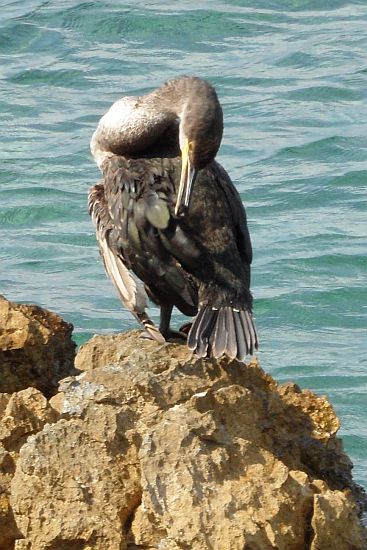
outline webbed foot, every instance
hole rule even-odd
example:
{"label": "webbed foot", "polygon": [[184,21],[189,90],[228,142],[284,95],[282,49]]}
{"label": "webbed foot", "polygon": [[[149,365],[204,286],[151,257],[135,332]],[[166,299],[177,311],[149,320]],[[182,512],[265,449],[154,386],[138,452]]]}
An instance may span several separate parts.
{"label": "webbed foot", "polygon": [[192,326],[192,322],[189,322],[182,325],[179,330],[180,332],[186,334],[186,336],[188,335]]}
{"label": "webbed foot", "polygon": [[139,334],[139,338],[152,340],[157,342],[161,344],[165,343],[165,338],[158,330],[154,332],[153,331],[141,330],[143,331]]}
{"label": "webbed foot", "polygon": [[166,341],[171,340],[179,340],[185,342],[187,341],[187,334],[184,332],[180,330],[174,330],[170,328],[168,328],[164,333],[164,337]]}

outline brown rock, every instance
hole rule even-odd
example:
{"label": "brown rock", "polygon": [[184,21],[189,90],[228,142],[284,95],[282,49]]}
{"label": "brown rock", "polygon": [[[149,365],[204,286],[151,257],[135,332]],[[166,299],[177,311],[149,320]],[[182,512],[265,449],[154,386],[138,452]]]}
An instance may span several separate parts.
{"label": "brown rock", "polygon": [[33,386],[39,389],[48,397],[56,392],[59,380],[71,374],[75,374],[74,366],[75,344],[71,339],[72,325],[62,320],[58,315],[34,305],[15,304],[0,296],[0,392],[11,393]]}
{"label": "brown rock", "polygon": [[[314,494],[314,510],[312,522],[312,527],[314,532],[314,536],[310,550],[342,550],[358,550],[361,546],[360,531],[356,515],[356,510],[348,490],[343,492],[339,491],[330,491],[325,487],[321,494]],[[344,526],[348,526],[347,531]],[[337,547],[335,542],[333,541],[337,541]],[[363,548],[367,547],[365,544]]]}
{"label": "brown rock", "polygon": [[19,538],[21,534],[16,525],[10,503],[10,487],[20,447],[24,444],[28,436],[41,430],[46,423],[56,421],[57,413],[51,408],[46,399],[36,388],[29,388],[18,393],[8,394],[0,394],[0,550],[10,550],[14,545],[15,540]]}
{"label": "brown rock", "polygon": [[191,549],[236,550],[319,550],[336,549],[363,550],[366,546],[358,514],[363,504],[363,494],[353,482],[350,463],[336,437],[338,421],[327,399],[290,385],[279,388],[271,377],[264,374],[255,361],[246,366],[233,362],[195,359],[189,353],[186,347],[173,344],[160,345],[139,339],[133,334],[94,338],[81,349],[76,364],[86,372],[62,382],[59,393],[50,401],[62,418],[30,437],[21,448],[12,485],[12,509],[24,540],[17,542],[17,550],[128,549],[147,548],[165,550]]}
{"label": "brown rock", "polygon": [[9,454],[0,442],[0,550],[9,550],[13,548],[15,540],[21,536],[21,534],[16,525],[10,503],[10,486],[12,477],[15,469],[15,465],[10,453]]}

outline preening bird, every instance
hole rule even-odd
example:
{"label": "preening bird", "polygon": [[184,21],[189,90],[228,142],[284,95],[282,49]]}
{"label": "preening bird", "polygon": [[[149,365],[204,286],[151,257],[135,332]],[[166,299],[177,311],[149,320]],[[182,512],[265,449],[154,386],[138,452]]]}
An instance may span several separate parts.
{"label": "preening bird", "polygon": [[[151,93],[140,97],[125,97],[115,102],[101,119],[91,141],[91,151],[102,173],[102,180],[89,190],[89,211],[96,226],[96,234],[105,267],[124,304],[143,326],[147,335],[161,343],[171,337],[187,338],[187,346],[201,357],[226,355],[242,361],[259,346],[252,315],[252,297],[250,291],[250,268],[252,252],[245,211],[239,195],[224,168],[214,160],[221,142],[223,130],[223,114],[216,92],[208,82],[196,77],[183,76],[169,81]],[[173,306],[188,316],[195,316],[188,334],[169,328]],[[159,329],[146,314],[148,298],[160,306],[161,313]]]}

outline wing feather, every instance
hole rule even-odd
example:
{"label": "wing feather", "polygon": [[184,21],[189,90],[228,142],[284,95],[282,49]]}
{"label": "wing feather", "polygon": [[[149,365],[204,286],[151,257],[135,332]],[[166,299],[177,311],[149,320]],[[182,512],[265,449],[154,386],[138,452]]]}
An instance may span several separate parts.
{"label": "wing feather", "polygon": [[146,314],[145,310],[148,306],[148,297],[143,285],[133,272],[128,268],[124,261],[122,254],[109,245],[109,236],[113,226],[104,193],[104,188],[103,183],[99,183],[90,189],[88,200],[89,212],[96,226],[96,235],[104,265],[106,273],[109,276],[126,308],[130,310],[138,320],[142,323],[149,334],[156,340],[161,342],[165,341],[158,329]]}

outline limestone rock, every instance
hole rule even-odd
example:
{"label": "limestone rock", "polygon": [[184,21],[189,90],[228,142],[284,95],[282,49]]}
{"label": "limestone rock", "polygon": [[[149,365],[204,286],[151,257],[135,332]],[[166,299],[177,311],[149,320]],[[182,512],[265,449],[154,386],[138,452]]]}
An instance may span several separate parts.
{"label": "limestone rock", "polygon": [[59,415],[52,409],[44,396],[33,387],[16,393],[10,394],[0,394],[0,550],[9,550],[13,547],[14,541],[22,535],[16,525],[10,503],[10,487],[15,468],[16,461],[21,447],[25,442],[30,434],[36,433],[42,429],[46,423],[55,421]]}
{"label": "limestone rock", "polygon": [[[311,550],[343,550],[353,550],[361,548],[360,535],[360,530],[358,525],[355,521],[355,509],[347,491],[331,491],[324,487],[320,494],[314,494],[314,512],[312,520],[312,526],[314,533],[314,537],[312,541]],[[363,548],[367,548],[366,539]]]}
{"label": "limestone rock", "polygon": [[56,314],[34,305],[15,304],[0,296],[0,392],[10,393],[24,389],[31,386],[38,388],[48,397],[56,392],[59,380],[71,374],[75,374],[74,365],[75,345],[71,339],[72,325],[64,321]]}
{"label": "limestone rock", "polygon": [[327,399],[290,385],[280,387],[253,362],[245,366],[236,362],[197,359],[190,354],[185,346],[144,341],[131,334],[94,338],[80,350],[76,364],[84,373],[61,382],[60,392],[49,401],[61,418],[28,438],[21,448],[12,485],[12,508],[22,539],[16,543],[16,550],[120,549],[267,550],[364,550],[367,546],[358,515],[365,503],[364,495],[352,481],[350,462],[336,436],[338,421]]}

